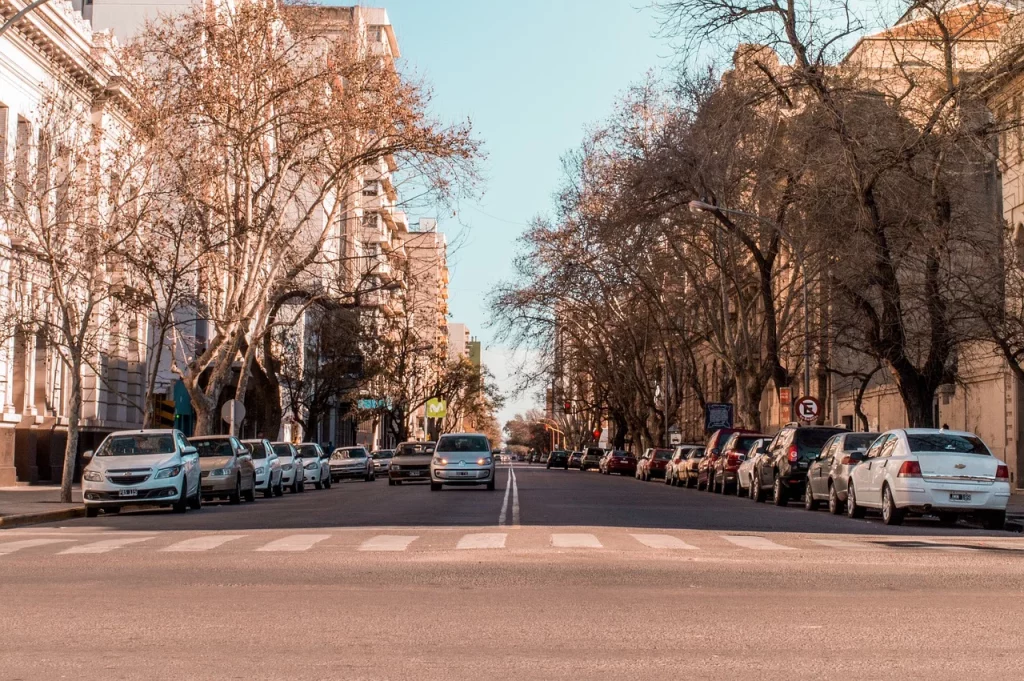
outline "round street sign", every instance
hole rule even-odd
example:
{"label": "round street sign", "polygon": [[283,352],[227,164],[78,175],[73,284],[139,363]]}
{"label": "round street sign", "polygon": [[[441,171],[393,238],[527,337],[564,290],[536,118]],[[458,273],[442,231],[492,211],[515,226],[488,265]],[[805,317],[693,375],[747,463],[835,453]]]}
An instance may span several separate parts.
{"label": "round street sign", "polygon": [[240,424],[244,418],[246,411],[244,405],[241,401],[234,399],[230,399],[222,406],[221,415],[223,420],[229,423]]}
{"label": "round street sign", "polygon": [[795,405],[797,415],[800,421],[811,422],[816,421],[820,413],[820,406],[818,402],[815,398],[809,396],[805,396],[798,399]]}

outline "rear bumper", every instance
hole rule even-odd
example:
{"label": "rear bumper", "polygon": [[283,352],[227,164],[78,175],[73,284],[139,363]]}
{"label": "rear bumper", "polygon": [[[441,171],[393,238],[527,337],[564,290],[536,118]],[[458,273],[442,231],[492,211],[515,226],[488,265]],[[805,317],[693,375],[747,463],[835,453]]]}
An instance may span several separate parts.
{"label": "rear bumper", "polygon": [[411,480],[415,481],[419,480],[426,481],[430,480],[430,474],[429,469],[399,470],[395,470],[392,468],[388,473],[390,480]]}
{"label": "rear bumper", "polygon": [[635,464],[632,465],[628,464],[616,464],[610,463],[606,465],[606,471],[614,473],[635,474],[636,468]]}
{"label": "rear bumper", "polygon": [[[1010,498],[1010,487],[1008,483],[996,483],[985,485],[952,482],[930,483],[918,479],[904,480],[898,479],[891,486],[894,501],[897,507],[919,512],[942,511],[968,513],[978,511],[1005,511]],[[951,499],[951,495],[965,495],[970,495],[970,501]]]}
{"label": "rear bumper", "polygon": [[330,474],[333,479],[347,479],[364,478],[367,474],[365,469],[332,469]]}

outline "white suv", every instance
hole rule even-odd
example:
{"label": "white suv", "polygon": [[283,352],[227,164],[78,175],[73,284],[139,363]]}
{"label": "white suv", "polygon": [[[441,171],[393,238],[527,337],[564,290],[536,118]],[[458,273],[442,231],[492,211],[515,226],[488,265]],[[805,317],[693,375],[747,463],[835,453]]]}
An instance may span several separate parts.
{"label": "white suv", "polygon": [[184,513],[188,508],[199,509],[202,505],[199,461],[196,448],[189,443],[180,431],[168,429],[113,432],[106,437],[95,452],[87,451],[82,457],[88,462],[83,471],[82,492],[87,517],[96,517],[100,509],[116,512],[127,505],[148,505],[171,506],[175,512]]}

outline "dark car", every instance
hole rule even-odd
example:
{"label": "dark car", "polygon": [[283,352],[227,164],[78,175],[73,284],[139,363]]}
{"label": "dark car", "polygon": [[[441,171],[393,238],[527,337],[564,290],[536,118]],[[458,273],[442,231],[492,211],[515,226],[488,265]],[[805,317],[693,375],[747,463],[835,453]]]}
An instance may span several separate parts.
{"label": "dark car", "polygon": [[825,426],[803,426],[792,422],[783,427],[774,437],[767,453],[762,459],[754,472],[753,481],[756,487],[751,496],[757,501],[762,501],[766,490],[771,490],[773,502],[780,507],[786,505],[791,498],[801,498],[804,493],[808,470],[811,464],[819,455],[826,442],[835,435],[847,432],[845,429]]}
{"label": "dark car", "polygon": [[755,433],[756,431],[734,428],[722,428],[713,432],[709,438],[705,448],[704,456],[700,461],[697,468],[697,478],[696,485],[698,489],[712,490],[714,471],[714,466],[721,454],[722,447],[730,436],[736,433]]}
{"label": "dark car", "polygon": [[667,465],[672,458],[673,450],[664,448],[651,448],[646,451],[644,457],[638,462],[636,475],[640,480],[648,481],[657,478],[664,478]]}
{"label": "dark car", "polygon": [[621,475],[634,475],[637,464],[637,460],[632,453],[621,450],[609,450],[601,460],[599,467],[601,473],[609,475],[613,473],[617,473]]}
{"label": "dark car", "polygon": [[430,463],[434,453],[436,443],[431,441],[408,441],[401,443],[395,448],[388,471],[388,479],[391,486],[400,485],[406,482],[430,482]]}
{"label": "dark car", "polygon": [[569,466],[568,467],[569,452],[561,450],[552,451],[547,458],[546,468],[550,469],[554,466],[563,468],[567,470]]}
{"label": "dark car", "polygon": [[833,436],[823,447],[820,454],[811,464],[808,470],[804,499],[806,510],[815,510],[819,502],[827,501],[830,513],[837,515],[842,513],[847,499],[849,478],[851,469],[866,458],[866,451],[878,437],[879,433],[850,432]]}
{"label": "dark car", "polygon": [[583,452],[579,451],[574,451],[569,455],[567,463],[567,468],[580,468],[583,455]]}
{"label": "dark car", "polygon": [[712,491],[717,491],[725,494],[731,491],[735,491],[738,484],[738,470],[751,446],[760,439],[768,437],[762,434],[734,433],[725,441],[720,454],[715,462],[711,482]]}
{"label": "dark car", "polygon": [[583,453],[583,455],[580,461],[580,470],[585,471],[591,469],[600,469],[600,464],[601,460],[604,455],[604,451],[600,448],[594,447],[588,447]]}

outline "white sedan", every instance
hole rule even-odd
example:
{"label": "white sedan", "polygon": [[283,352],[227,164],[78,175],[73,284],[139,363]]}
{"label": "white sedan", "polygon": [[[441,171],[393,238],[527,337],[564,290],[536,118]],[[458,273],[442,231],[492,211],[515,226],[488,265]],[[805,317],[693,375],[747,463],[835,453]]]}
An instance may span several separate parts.
{"label": "white sedan", "polygon": [[1002,529],[1005,523],[1006,509],[1010,496],[1009,472],[1006,464],[994,457],[981,439],[974,433],[931,429],[899,429],[883,433],[869,448],[865,460],[854,468],[850,477],[847,512],[850,517],[863,517],[866,508],[880,509],[885,524],[899,525],[907,513],[937,515],[943,524],[952,525],[962,516],[970,515],[979,518],[987,529]]}

